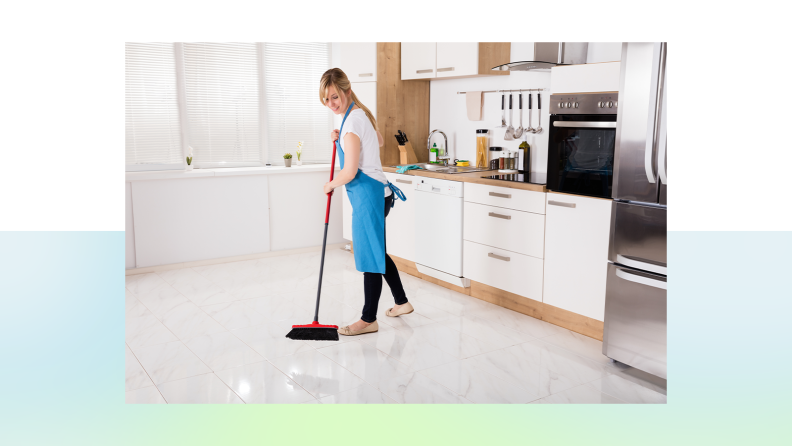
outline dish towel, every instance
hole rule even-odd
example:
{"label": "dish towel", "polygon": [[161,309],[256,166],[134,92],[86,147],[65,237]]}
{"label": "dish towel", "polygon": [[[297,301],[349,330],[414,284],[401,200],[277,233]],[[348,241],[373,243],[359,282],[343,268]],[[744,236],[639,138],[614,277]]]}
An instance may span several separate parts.
{"label": "dish towel", "polygon": [[470,91],[466,93],[466,100],[467,116],[469,120],[474,121],[478,121],[482,120],[482,91]]}
{"label": "dish towel", "polygon": [[409,170],[415,170],[422,169],[422,167],[415,165],[408,165],[406,166],[402,166],[398,168],[397,169],[397,173],[402,174]]}

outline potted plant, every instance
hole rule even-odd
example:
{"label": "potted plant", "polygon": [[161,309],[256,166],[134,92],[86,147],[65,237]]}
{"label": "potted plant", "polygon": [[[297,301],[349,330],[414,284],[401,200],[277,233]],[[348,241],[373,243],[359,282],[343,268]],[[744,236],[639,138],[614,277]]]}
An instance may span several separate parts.
{"label": "potted plant", "polygon": [[297,166],[301,166],[302,165],[301,156],[302,151],[303,141],[298,141],[297,145],[298,147],[296,151],[297,159]]}
{"label": "potted plant", "polygon": [[187,171],[192,171],[194,167],[192,163],[193,159],[193,149],[191,146],[187,146],[189,147],[189,152],[187,157],[186,158],[187,167],[186,168]]}
{"label": "potted plant", "polygon": [[291,167],[292,156],[291,153],[287,153],[283,155],[285,167]]}

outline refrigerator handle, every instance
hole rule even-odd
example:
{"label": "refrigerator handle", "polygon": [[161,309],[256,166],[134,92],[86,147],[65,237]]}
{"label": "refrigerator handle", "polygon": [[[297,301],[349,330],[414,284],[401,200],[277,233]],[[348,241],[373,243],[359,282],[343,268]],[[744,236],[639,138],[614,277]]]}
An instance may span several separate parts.
{"label": "refrigerator handle", "polygon": [[660,182],[667,185],[666,168],[667,130],[667,84],[665,67],[666,51],[666,43],[662,43],[660,78],[661,97],[658,116],[660,120],[659,129],[657,157],[658,175]]}
{"label": "refrigerator handle", "polygon": [[651,143],[648,142],[645,152],[644,166],[647,177],[649,183],[655,184],[655,169],[652,162],[657,162],[659,137],[661,128],[662,98],[664,86],[665,57],[666,53],[666,43],[662,42],[656,45],[659,58],[656,74],[657,74],[656,84],[654,84],[652,89],[654,106],[654,114],[649,116],[653,117],[651,125],[652,131]]}
{"label": "refrigerator handle", "polygon": [[667,289],[667,284],[666,282],[649,278],[632,273],[627,270],[617,267],[615,275],[624,280],[661,289]]}

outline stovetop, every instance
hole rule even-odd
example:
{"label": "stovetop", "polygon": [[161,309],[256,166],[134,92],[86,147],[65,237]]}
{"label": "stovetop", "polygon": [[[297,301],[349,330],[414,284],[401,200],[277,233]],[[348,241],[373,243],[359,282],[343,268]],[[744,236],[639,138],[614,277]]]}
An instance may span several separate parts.
{"label": "stovetop", "polygon": [[515,174],[502,174],[491,176],[483,177],[488,179],[517,182],[540,185],[546,185],[546,174],[533,172],[528,175],[527,176],[525,171],[519,171]]}

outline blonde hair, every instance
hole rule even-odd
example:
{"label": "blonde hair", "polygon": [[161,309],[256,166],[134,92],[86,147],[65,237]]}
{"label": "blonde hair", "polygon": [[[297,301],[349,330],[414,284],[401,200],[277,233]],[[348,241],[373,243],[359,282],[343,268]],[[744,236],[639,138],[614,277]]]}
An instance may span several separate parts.
{"label": "blonde hair", "polygon": [[[351,84],[346,75],[340,68],[331,68],[322,75],[320,82],[320,100],[322,104],[326,106],[327,93],[330,86],[334,86],[337,92],[345,96],[351,90]],[[376,120],[371,112],[359,99],[352,90],[351,99],[365,113],[375,130],[379,131]]]}

